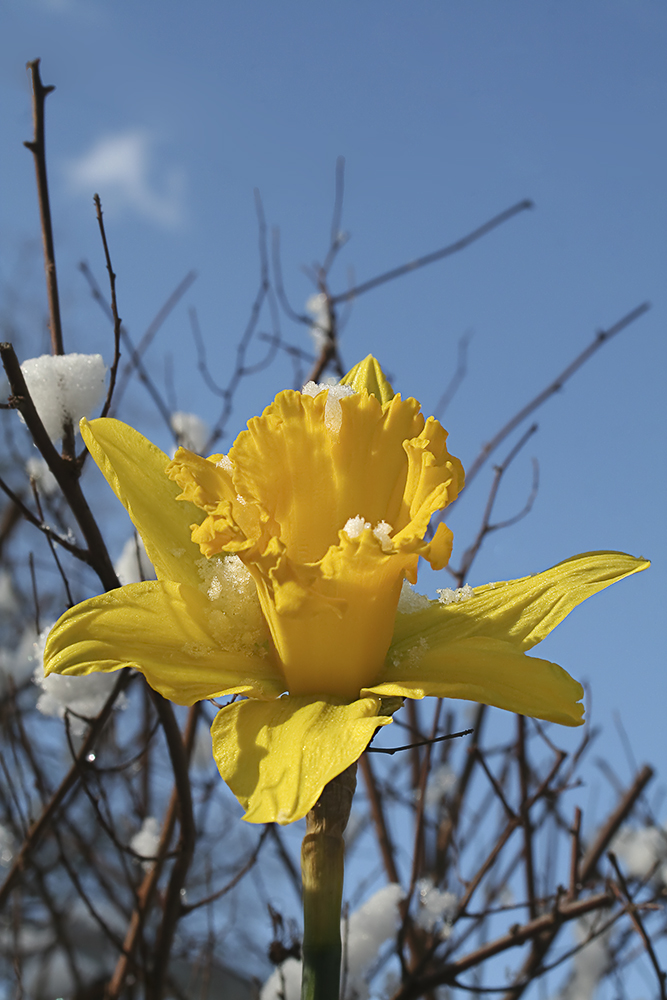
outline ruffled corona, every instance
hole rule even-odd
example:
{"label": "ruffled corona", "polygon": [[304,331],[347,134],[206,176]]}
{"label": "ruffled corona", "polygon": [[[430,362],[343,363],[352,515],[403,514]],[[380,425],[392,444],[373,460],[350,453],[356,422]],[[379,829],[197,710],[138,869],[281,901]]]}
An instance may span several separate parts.
{"label": "ruffled corona", "polygon": [[330,390],[325,388],[314,396],[292,391],[282,392],[260,417],[252,419],[227,456],[215,455],[206,460],[181,447],[166,472],[182,489],[181,498],[201,508],[207,516],[193,528],[192,539],[207,557],[228,551],[237,554],[252,574],[290,694],[326,694],[350,699],[379,678],[391,639],[402,580],[415,580],[420,555],[438,570],[446,565],[451,552],[452,533],[442,524],[431,542],[423,541],[431,516],[453,500],[463,485],[463,467],[446,449],[447,434],[434,418],[423,419],[417,400],[395,396],[383,403],[366,391],[340,397],[335,425],[327,412]]}

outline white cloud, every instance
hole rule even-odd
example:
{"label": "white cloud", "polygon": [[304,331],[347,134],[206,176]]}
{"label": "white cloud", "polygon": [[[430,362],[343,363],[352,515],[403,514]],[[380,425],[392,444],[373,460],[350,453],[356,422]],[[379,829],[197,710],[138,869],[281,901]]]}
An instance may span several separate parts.
{"label": "white cloud", "polygon": [[133,129],[119,133],[102,136],[85,154],[69,163],[66,168],[68,179],[73,189],[91,194],[96,192],[101,195],[103,210],[129,209],[165,227],[172,228],[182,223],[184,216],[183,200],[184,178],[182,171],[177,168],[165,169],[155,168],[155,139],[146,129]]}

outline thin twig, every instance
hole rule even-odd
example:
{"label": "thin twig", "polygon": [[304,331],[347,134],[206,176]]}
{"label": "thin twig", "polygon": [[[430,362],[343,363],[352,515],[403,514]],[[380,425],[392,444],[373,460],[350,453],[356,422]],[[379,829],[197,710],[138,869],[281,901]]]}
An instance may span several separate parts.
{"label": "thin twig", "polygon": [[119,586],[118,580],[99,527],[81,490],[76,463],[61,457],[54,447],[35,408],[14,350],[11,344],[3,343],[0,347],[0,355],[7,377],[12,395],[10,401],[23,417],[37,447],[64,494],[84,536],[91,556],[90,564],[98,575],[105,589],[110,590]]}
{"label": "thin twig", "polygon": [[[603,345],[638,319],[649,310],[650,304],[645,302],[631,311],[610,327],[597,333],[594,339],[552,382],[507,422],[489,442],[484,445],[477,457],[466,469],[466,484],[469,486],[490,456],[512,431],[554,394],[561,390],[564,385]],[[453,504],[448,507],[448,515],[451,511]]]}
{"label": "thin twig", "polygon": [[617,807],[602,827],[584,855],[579,868],[579,881],[583,886],[593,877],[599,860],[605,854],[612,839],[618,829],[627,816],[648,783],[654,777],[654,771],[652,767],[645,765],[620,800]]}
{"label": "thin twig", "polygon": [[57,811],[70,791],[79,780],[85,760],[94,747],[119,695],[125,690],[132,679],[132,674],[128,671],[122,671],[116,683],[99,714],[92,722],[70,769],[55,791],[39,817],[31,826],[0,888],[0,910],[31,855],[49,828]]}
{"label": "thin twig", "polygon": [[348,290],[332,297],[332,301],[335,305],[357,297],[378,286],[461,251],[519,213],[533,207],[533,203],[529,200],[524,200],[502,212],[484,224],[462,238],[447,246],[379,275]]}
{"label": "thin twig", "polygon": [[494,468],[494,476],[479,530],[477,535],[471,546],[466,549],[462,556],[460,565],[457,570],[448,567],[449,571],[461,586],[468,576],[473,563],[489,533],[512,526],[526,516],[531,510],[537,495],[539,484],[539,468],[537,461],[533,458],[533,480],[530,494],[522,510],[515,515],[501,522],[491,524],[491,517],[503,476],[511,464],[530,438],[537,430],[537,424],[533,424],[524,434],[508,454],[502,463]]}
{"label": "thin twig", "polygon": [[49,313],[49,326],[51,335],[52,353],[56,355],[63,355],[64,351],[61,320],[53,234],[46,164],[45,137],[45,101],[47,96],[56,89],[53,85],[43,85],[40,74],[40,58],[27,63],[27,68],[32,74],[34,136],[32,141],[25,141],[23,145],[31,151],[34,157],[41,224]]}
{"label": "thin twig", "polygon": [[423,746],[429,746],[432,744],[454,739],[468,735],[474,732],[474,729],[466,729],[466,730],[438,737],[434,737],[399,747],[389,748],[380,748],[368,746],[366,752],[371,753],[377,753],[389,755],[393,755],[399,752]]}
{"label": "thin twig", "polygon": [[118,312],[116,293],[116,275],[113,269],[109,252],[103,217],[101,202],[99,194],[94,194],[94,200],[96,214],[105,257],[106,266],[109,278],[110,294],[110,306],[114,331],[114,353],[110,372],[109,385],[101,416],[106,417],[110,409],[115,386],[120,358],[120,345],[122,322]]}
{"label": "thin twig", "polygon": [[146,985],[146,1000],[162,1000],[162,990],[173,939],[181,908],[181,894],[194,852],[196,833],[192,805],[191,788],[188,770],[188,753],[171,704],[158,693],[152,690],[153,701],[164,732],[173,772],[178,802],[178,811],[180,823],[180,835],[175,862],[170,877],[164,901],[162,919],[154,951],[154,959],[150,980]]}
{"label": "thin twig", "polygon": [[660,993],[660,1000],[667,1000],[666,987],[667,973],[661,969],[651,940],[642,922],[636,906],[632,898],[625,878],[614,853],[610,851],[607,856],[615,871],[620,885],[620,891],[612,882],[612,889],[623,904],[627,901],[627,910],[631,920],[644,945],[657,976]]}

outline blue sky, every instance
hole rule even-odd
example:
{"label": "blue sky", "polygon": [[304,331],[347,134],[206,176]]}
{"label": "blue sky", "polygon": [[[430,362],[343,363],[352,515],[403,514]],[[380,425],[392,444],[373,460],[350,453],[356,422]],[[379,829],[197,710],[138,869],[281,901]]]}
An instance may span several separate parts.
{"label": "blue sky", "polygon": [[[599,747],[626,779],[629,772],[613,719],[620,712],[639,761],[664,759],[665,439],[665,146],[667,7],[656,0],[494,0],[237,3],[197,0],[187,5],[169,0],[5,0],[0,18],[1,150],[0,273],[7,312],[9,284],[19,284],[19,300],[11,304],[24,358],[44,351],[37,212],[31,159],[20,143],[31,136],[28,60],[41,55],[43,80],[58,87],[48,101],[48,155],[68,350],[111,352],[110,332],[75,268],[82,257],[105,279],[91,199],[101,193],[116,272],[121,316],[138,337],[168,294],[192,267],[199,277],[164,327],[149,356],[157,382],[162,380],[165,352],[173,357],[178,406],[212,421],[217,405],[201,388],[189,333],[187,307],[196,306],[214,371],[224,382],[259,279],[252,189],[260,189],[269,223],[281,225],[285,282],[298,310],[313,290],[301,267],[326,253],[336,156],[347,157],[344,226],[353,235],[331,277],[334,290],[345,288],[349,266],[360,280],[446,244],[525,197],[537,205],[461,254],[359,298],[343,334],[341,354],[349,367],[371,350],[394,376],[396,387],[433,407],[455,368],[457,340],[471,330],[468,377],[445,417],[452,451],[468,465],[487,439],[602,329],[647,299],[653,309],[594,358],[539,414],[540,429],[507,478],[497,513],[507,517],[521,507],[530,488],[530,456],[540,459],[540,492],[530,517],[490,539],[473,569],[471,583],[527,575],[580,551],[611,547],[654,558],[650,572],[614,587],[576,611],[539,650],[592,684],[595,721],[606,728]],[[285,361],[248,384],[237,402],[232,433],[292,379]],[[450,522],[463,549],[473,537],[490,483],[490,468],[472,487]],[[166,431],[138,386],[124,415],[166,447]],[[282,317],[284,337],[308,350],[308,334]]]}

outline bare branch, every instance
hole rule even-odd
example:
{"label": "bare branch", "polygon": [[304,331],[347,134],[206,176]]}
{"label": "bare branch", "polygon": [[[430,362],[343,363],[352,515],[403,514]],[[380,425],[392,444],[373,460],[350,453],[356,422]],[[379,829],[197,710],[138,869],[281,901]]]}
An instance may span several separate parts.
{"label": "bare branch", "polygon": [[533,207],[533,203],[529,200],[524,200],[502,212],[464,237],[445,247],[421,257],[413,261],[395,268],[337,295],[331,297],[334,305],[355,298],[380,285],[396,279],[406,274],[452,255],[461,251],[519,213]]}

